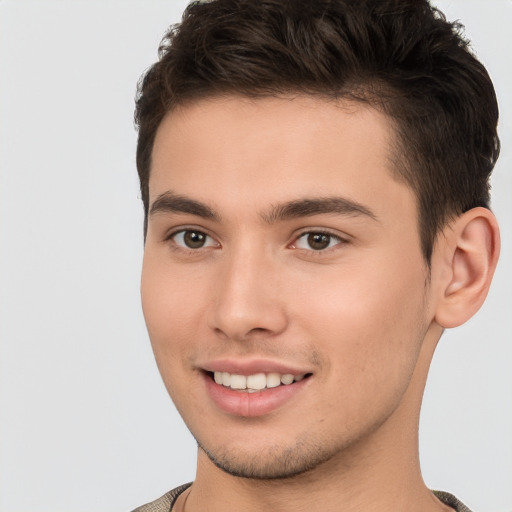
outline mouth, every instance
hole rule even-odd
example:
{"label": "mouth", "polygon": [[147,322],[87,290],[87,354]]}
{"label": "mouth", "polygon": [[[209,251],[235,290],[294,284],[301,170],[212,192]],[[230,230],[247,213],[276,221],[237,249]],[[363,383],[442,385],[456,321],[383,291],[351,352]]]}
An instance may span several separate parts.
{"label": "mouth", "polygon": [[290,403],[295,403],[294,398],[302,395],[304,389],[309,388],[313,373],[299,374],[270,372],[266,373],[260,372],[247,375],[222,371],[203,371],[206,392],[217,408],[232,416],[245,417],[259,417],[281,409]]}
{"label": "mouth", "polygon": [[304,396],[305,390],[311,388],[314,374],[306,367],[268,359],[239,359],[225,358],[205,362],[198,366],[205,387],[206,395],[216,409],[235,417],[259,417],[276,412],[297,403],[298,397]]}
{"label": "mouth", "polygon": [[265,373],[262,372],[249,375],[243,375],[221,371],[215,371],[213,372],[206,372],[210,378],[217,384],[235,391],[249,393],[255,393],[262,392],[266,390],[290,385],[301,381],[310,377],[311,373],[302,374],[280,373],[275,372]]}

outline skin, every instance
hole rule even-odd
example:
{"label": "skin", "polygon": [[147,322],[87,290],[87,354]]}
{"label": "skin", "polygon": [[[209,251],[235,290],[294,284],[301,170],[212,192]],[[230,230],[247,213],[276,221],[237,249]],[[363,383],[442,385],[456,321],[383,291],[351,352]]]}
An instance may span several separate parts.
{"label": "skin", "polygon": [[[160,125],[154,145],[149,189],[151,202],[141,286],[144,314],[159,369],[172,399],[199,444],[197,477],[186,502],[186,510],[224,511],[226,503],[244,510],[380,510],[449,510],[430,493],[421,479],[417,448],[418,415],[429,365],[443,328],[460,324],[473,314],[484,299],[499,247],[496,223],[488,210],[476,209],[450,224],[436,245],[430,272],[421,253],[416,199],[411,189],[394,178],[391,165],[393,133],[389,119],[369,107],[308,97],[249,99],[234,96],[198,101],[168,114]],[[310,374],[298,392],[277,409],[254,418],[222,411],[206,393],[204,367],[218,359],[240,361],[262,360],[292,366]],[[351,207],[309,214],[279,215],[280,206],[307,199],[325,201],[326,197],[350,202]],[[182,234],[203,233],[205,245],[188,247]],[[326,249],[312,248],[310,233],[328,234]]]}

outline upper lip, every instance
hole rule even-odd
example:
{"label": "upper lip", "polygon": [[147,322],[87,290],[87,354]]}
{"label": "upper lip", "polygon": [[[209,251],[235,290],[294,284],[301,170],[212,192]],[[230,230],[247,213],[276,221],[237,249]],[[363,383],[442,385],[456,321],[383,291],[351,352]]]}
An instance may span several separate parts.
{"label": "upper lip", "polygon": [[206,362],[203,364],[198,365],[202,370],[210,372],[227,372],[231,374],[243,375],[247,376],[259,373],[272,373],[300,375],[311,373],[311,371],[303,367],[281,362],[264,359],[252,359],[248,360],[232,359],[227,358],[225,359],[218,359]]}

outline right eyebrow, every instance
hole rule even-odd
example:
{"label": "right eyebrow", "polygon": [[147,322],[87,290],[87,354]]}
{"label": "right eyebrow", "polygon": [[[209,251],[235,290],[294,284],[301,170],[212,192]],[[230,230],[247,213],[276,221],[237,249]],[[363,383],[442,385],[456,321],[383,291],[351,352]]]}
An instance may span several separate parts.
{"label": "right eyebrow", "polygon": [[336,197],[306,198],[302,198],[274,206],[269,213],[263,215],[264,220],[268,223],[272,223],[279,221],[324,214],[332,214],[356,216],[365,216],[376,221],[378,220],[376,215],[370,208],[359,203],[346,198]]}
{"label": "right eyebrow", "polygon": [[167,212],[176,213],[182,213],[189,214],[215,221],[220,221],[220,216],[213,209],[203,203],[189,198],[185,196],[173,194],[172,192],[165,192],[157,197],[150,207],[149,213],[150,217],[157,213],[163,213]]}

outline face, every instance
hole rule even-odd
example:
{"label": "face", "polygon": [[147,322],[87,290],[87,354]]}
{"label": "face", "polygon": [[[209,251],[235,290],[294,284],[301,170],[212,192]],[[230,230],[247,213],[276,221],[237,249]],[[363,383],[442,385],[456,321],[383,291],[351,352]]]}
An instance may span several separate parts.
{"label": "face", "polygon": [[380,433],[406,403],[430,321],[426,266],[421,254],[415,198],[409,187],[393,178],[390,161],[393,131],[387,117],[369,108],[305,97],[250,99],[231,97],[200,101],[168,114],[159,128],[154,146],[150,183],[150,210],[142,278],[142,299],[145,318],[159,369],[172,399],[202,449],[215,464],[231,474],[260,478],[284,477],[307,471],[331,460],[341,460],[351,448]]}

